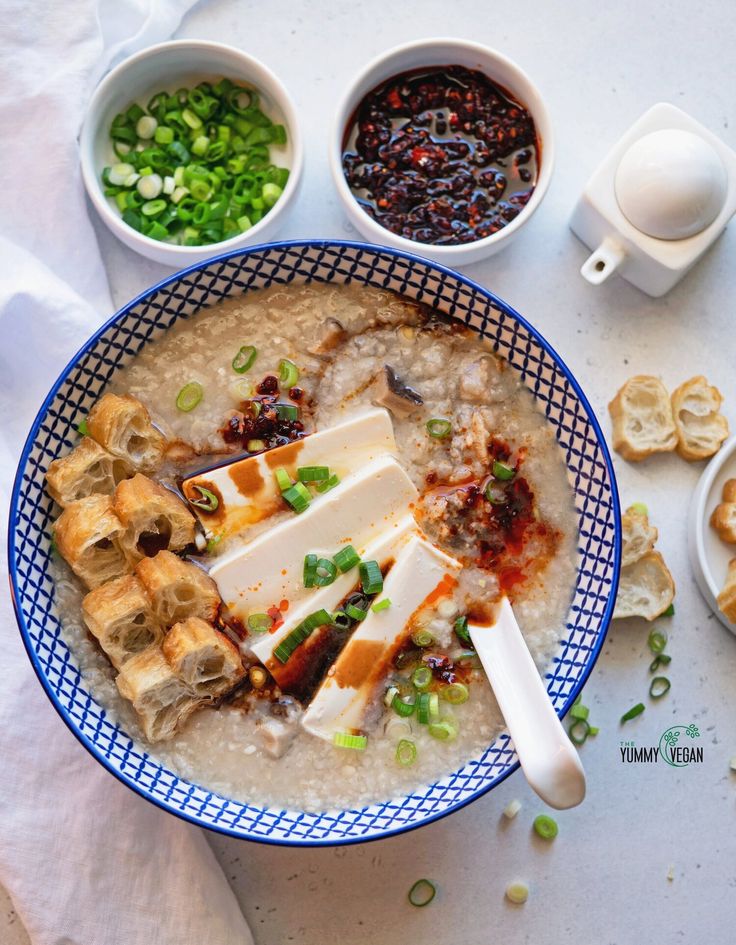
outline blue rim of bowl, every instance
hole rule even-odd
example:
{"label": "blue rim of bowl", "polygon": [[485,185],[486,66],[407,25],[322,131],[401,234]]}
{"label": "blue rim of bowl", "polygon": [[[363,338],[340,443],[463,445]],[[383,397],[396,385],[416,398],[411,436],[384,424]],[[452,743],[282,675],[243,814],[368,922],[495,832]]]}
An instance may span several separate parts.
{"label": "blue rim of bowl", "polygon": [[142,292],[107,319],[72,357],[57,378],[36,415],[22,450],[13,486],[9,511],[8,558],[12,602],[24,645],[35,672],[52,705],[75,737],[108,772],[137,794],[160,809],[194,825],[232,838],[283,847],[334,847],[377,841],[415,830],[440,820],[474,802],[500,784],[521,767],[518,760],[504,772],[466,798],[416,823],[402,826],[371,837],[352,837],[330,840],[287,840],[258,836],[245,836],[236,829],[205,823],[149,794],[131,779],[115,768],[91,740],[75,726],[51,686],[41,667],[19,604],[20,595],[13,539],[17,525],[18,503],[24,470],[41,424],[48,408],[73,367],[117,320],[146,298],[189,274],[232,258],[278,249],[342,247],[391,255],[437,269],[491,300],[500,310],[520,323],[543,349],[554,359],[583,406],[596,435],[610,480],[614,519],[614,571],[610,596],[602,617],[600,636],[587,661],[585,667],[558,716],[563,719],[582,690],[598,659],[610,625],[619,581],[621,550],[620,504],[616,479],[610,452],[593,409],[574,376],[555,350],[527,320],[491,291],[457,271],[419,255],[388,247],[359,241],[330,239],[296,240],[269,242],[216,255],[172,274]]}

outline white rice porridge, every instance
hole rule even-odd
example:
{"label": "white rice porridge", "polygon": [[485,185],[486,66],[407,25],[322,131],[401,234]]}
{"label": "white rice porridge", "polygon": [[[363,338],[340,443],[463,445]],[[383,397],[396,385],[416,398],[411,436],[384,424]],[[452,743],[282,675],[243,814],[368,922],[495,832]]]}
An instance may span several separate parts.
{"label": "white rice porridge", "polygon": [[[224,301],[178,324],[116,375],[111,390],[139,397],[167,438],[177,442],[162,476],[171,478],[243,450],[239,442],[226,447],[220,431],[265,376],[278,373],[280,359],[289,358],[300,368],[297,397],[306,434],[336,424],[376,399],[375,379],[389,364],[402,383],[420,394],[423,403],[407,416],[392,416],[400,462],[421,494],[414,514],[430,540],[465,564],[457,587],[431,617],[432,651],[455,666],[470,690],[468,702],[445,707],[458,726],[455,740],[437,741],[415,717],[399,718],[391,708],[384,709],[363,751],[341,749],[298,728],[302,706],[287,693],[264,699],[245,685],[229,702],[197,712],[170,741],[146,747],[162,763],[184,777],[231,798],[256,804],[314,811],[354,807],[406,794],[480,756],[504,725],[482,670],[452,629],[457,616],[466,612],[481,620],[503,589],[508,593],[537,666],[543,673],[557,647],[572,596],[576,564],[576,516],[564,461],[552,429],[517,376],[473,333],[393,294],[363,287],[316,284],[275,288]],[[79,605],[85,593],[64,563],[57,561],[57,596],[65,635],[92,694],[132,736],[145,745],[134,711],[116,690],[114,670],[84,626]],[[484,496],[485,481],[495,459],[515,469],[506,519]],[[264,747],[262,720],[273,717],[295,730],[285,755],[274,759]],[[205,397],[189,414],[176,409],[176,394],[191,380],[201,383]],[[233,356],[242,345],[255,345],[259,355],[246,376],[232,370]],[[401,738],[413,741],[418,755],[411,766],[396,763],[396,745]],[[440,439],[428,435],[425,423],[433,417],[451,421],[451,434]],[[406,667],[392,670],[392,680],[427,655],[408,647]],[[265,528],[294,514],[286,509],[258,527]],[[222,555],[228,542],[212,551]]]}

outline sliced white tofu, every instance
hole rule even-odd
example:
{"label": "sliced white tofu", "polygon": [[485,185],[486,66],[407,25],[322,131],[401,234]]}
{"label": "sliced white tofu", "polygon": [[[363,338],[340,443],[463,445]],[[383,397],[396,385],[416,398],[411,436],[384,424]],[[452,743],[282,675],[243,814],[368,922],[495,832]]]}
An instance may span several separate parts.
{"label": "sliced white tofu", "polygon": [[235,548],[215,561],[210,571],[225,604],[236,617],[245,622],[250,614],[261,613],[276,605],[283,611],[296,605],[314,591],[303,587],[303,566],[305,554],[311,553],[330,558],[344,545],[351,544],[356,548],[365,546],[369,541],[387,530],[395,529],[417,497],[417,490],[400,465],[393,457],[385,456],[366,465],[308,507],[306,511],[283,520],[248,543]]}
{"label": "sliced white tofu", "polygon": [[[357,567],[344,574],[339,575],[331,585],[323,588],[312,589],[300,604],[291,608],[284,616],[282,624],[273,632],[249,638],[244,645],[258,659],[267,667],[275,679],[288,691],[288,682],[293,676],[292,663],[304,664],[305,659],[309,662],[309,652],[318,653],[320,632],[323,628],[316,630],[299,648],[298,661],[295,654],[285,665],[273,656],[274,649],[309,615],[323,608],[331,613],[360,584],[359,571]],[[362,546],[353,546],[363,560],[376,560],[382,569],[398,558],[403,547],[417,531],[417,526],[412,514],[407,514],[392,528]]]}
{"label": "sliced white tofu", "polygon": [[[214,493],[218,499],[218,508],[211,513],[192,507],[209,533],[223,538],[246,532],[248,528],[285,508],[273,471],[282,466],[294,480],[298,466],[327,466],[342,479],[380,456],[396,454],[396,446],[390,417],[385,409],[370,409],[342,423],[280,447],[195,474],[185,479],[182,485],[183,494],[190,500],[201,500],[202,496],[196,487],[200,486]],[[322,498],[317,492],[314,501],[319,502]]]}
{"label": "sliced white tofu", "polygon": [[414,536],[408,541],[397,558],[384,583],[384,588],[378,599],[388,597],[391,601],[391,607],[378,613],[371,610],[365,620],[359,625],[333,665],[302,718],[302,725],[308,732],[331,742],[336,732],[358,732],[366,726],[367,716],[384,679],[390,662],[411,629],[413,617],[427,608],[435,606],[442,598],[452,594],[462,565],[420,537]]}

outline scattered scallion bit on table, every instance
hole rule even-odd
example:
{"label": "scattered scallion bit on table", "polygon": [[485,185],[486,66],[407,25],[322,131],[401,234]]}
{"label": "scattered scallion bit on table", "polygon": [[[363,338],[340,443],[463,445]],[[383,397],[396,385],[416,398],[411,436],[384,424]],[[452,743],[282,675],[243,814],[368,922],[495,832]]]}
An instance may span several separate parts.
{"label": "scattered scallion bit on table", "polygon": [[598,727],[591,726],[589,722],[589,708],[581,703],[581,696],[579,695],[570,710],[570,718],[573,720],[568,729],[568,734],[572,742],[576,745],[581,745],[586,741],[588,737],[597,735],[599,731]]}
{"label": "scattered scallion bit on table", "polygon": [[529,893],[529,889],[526,883],[519,881],[511,882],[506,888],[505,893],[507,899],[514,904],[521,905],[527,901]]}
{"label": "scattered scallion bit on table", "polygon": [[203,82],[191,89],[183,88],[172,94],[162,91],[152,97],[145,109],[136,103],[114,117],[109,133],[118,163],[104,168],[101,175],[105,195],[113,199],[125,222],[145,236],[192,247],[221,242],[249,229],[263,218],[280,198],[289,176],[289,169],[272,164],[270,147],[285,145],[287,138],[284,126],[273,122],[260,107],[258,93],[224,78],[215,83]]}
{"label": "scattered scallion bit on table", "polygon": [[416,881],[412,886],[408,894],[408,899],[411,904],[416,907],[423,907],[429,904],[435,897],[437,891],[435,885],[429,879],[423,878]]}
{"label": "scattered scallion bit on table", "polygon": [[88,436],[88,422],[86,417],[76,427],[77,432],[82,436]]}
{"label": "scattered scallion bit on table", "polygon": [[622,724],[631,720],[642,714],[645,710],[645,707],[643,703],[638,703],[621,716],[620,723]]}
{"label": "scattered scallion bit on table", "polygon": [[675,612],[675,608],[673,603],[659,616],[664,617],[670,617],[674,616]]}
{"label": "scattered scallion bit on table", "polygon": [[533,820],[533,828],[539,837],[547,841],[553,840],[558,834],[558,826],[556,821],[551,817],[544,814],[540,814]]}
{"label": "scattered scallion bit on table", "polygon": [[648,508],[646,504],[642,502],[635,502],[631,504],[630,509],[631,509],[642,515],[648,515]]}
{"label": "scattered scallion bit on table", "polygon": [[514,799],[507,804],[503,811],[503,815],[510,820],[515,818],[523,806],[518,799]]}
{"label": "scattered scallion bit on table", "polygon": [[657,676],[652,679],[649,690],[649,695],[654,699],[662,698],[669,690],[671,686],[670,680],[666,677],[662,676]]}

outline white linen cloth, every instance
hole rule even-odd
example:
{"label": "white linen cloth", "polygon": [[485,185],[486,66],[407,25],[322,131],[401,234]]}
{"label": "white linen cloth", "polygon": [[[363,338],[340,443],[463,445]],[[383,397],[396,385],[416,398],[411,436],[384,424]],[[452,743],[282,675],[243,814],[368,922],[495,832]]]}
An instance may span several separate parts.
{"label": "white linen cloth", "polygon": [[[97,80],[118,58],[170,36],[193,0],[0,0],[0,289],[0,488],[3,500],[2,570],[7,573],[6,544],[8,496],[22,441],[46,391],[71,355],[112,310],[105,272],[85,206],[76,141],[86,102]],[[252,945],[252,936],[202,831],[154,808],[116,781],[85,752],[59,718],[39,686],[24,652],[4,583],[0,622],[0,875],[35,945]]]}

